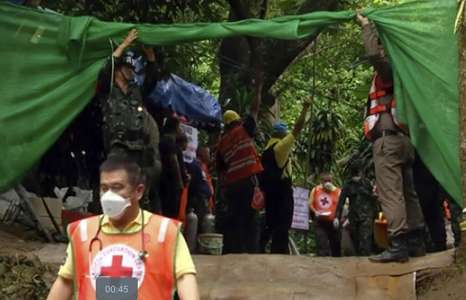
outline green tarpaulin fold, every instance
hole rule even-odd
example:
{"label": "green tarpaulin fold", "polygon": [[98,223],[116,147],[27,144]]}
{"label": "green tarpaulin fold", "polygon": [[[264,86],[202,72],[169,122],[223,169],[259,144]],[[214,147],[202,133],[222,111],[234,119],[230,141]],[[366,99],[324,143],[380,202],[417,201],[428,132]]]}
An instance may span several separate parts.
{"label": "green tarpaulin fold", "polygon": [[463,207],[459,150],[459,63],[457,38],[454,32],[457,4],[456,0],[439,0],[437,1],[420,1],[408,2],[393,7],[376,10],[368,13],[368,17],[375,23],[382,40],[388,52],[394,69],[395,93],[399,109],[400,119],[409,125],[411,139],[418,153],[437,179],[451,196]]}
{"label": "green tarpaulin fold", "polygon": [[[3,55],[0,65],[3,78],[0,82],[0,190],[5,190],[17,183],[28,170],[35,164],[91,99],[95,91],[96,79],[105,58],[111,54],[109,39],[121,40],[132,27],[139,29],[139,40],[146,44],[161,45],[245,35],[257,37],[284,39],[299,39],[314,35],[327,26],[350,20],[354,17],[354,12],[317,12],[296,16],[288,16],[265,20],[245,20],[237,22],[163,25],[113,23],[100,21],[90,17],[67,17],[0,2],[0,51]],[[456,38],[453,34],[454,15],[456,11],[456,0],[416,1],[393,7],[368,11],[368,17],[376,23],[394,66],[397,101],[408,124],[415,144],[421,155],[434,174],[454,198],[461,204],[461,182],[459,158],[458,89],[458,66]]]}

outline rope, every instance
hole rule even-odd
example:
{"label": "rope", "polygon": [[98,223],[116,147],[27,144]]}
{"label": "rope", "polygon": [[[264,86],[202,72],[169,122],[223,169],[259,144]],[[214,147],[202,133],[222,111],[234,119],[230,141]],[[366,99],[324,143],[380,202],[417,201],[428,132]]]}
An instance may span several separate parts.
{"label": "rope", "polygon": [[455,22],[455,26],[454,33],[457,33],[458,29],[464,18],[464,14],[465,0],[458,0],[459,2],[459,7],[457,15]]}
{"label": "rope", "polygon": [[110,38],[109,41],[112,50],[111,59],[112,66],[111,73],[110,89],[109,94],[110,95],[113,89],[114,75],[114,69],[115,65],[113,53],[114,51],[114,47],[113,42]]}

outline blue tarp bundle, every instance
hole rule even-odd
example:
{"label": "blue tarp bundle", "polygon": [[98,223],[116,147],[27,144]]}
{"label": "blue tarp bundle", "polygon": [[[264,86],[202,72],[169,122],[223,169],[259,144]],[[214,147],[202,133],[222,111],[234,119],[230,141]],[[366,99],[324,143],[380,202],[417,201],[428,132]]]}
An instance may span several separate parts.
{"label": "blue tarp bundle", "polygon": [[205,90],[200,87],[185,80],[174,74],[171,74],[168,78],[159,81],[154,89],[151,93],[148,100],[151,104],[165,108],[169,108],[181,115],[187,117],[190,121],[207,125],[218,125],[221,121],[221,107],[217,100]]}

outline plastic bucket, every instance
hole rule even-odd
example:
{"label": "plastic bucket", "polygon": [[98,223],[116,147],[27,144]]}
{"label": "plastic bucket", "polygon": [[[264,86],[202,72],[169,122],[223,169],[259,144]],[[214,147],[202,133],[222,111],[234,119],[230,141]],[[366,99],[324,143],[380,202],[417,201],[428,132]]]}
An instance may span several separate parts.
{"label": "plastic bucket", "polygon": [[222,234],[212,233],[205,233],[203,234],[199,234],[198,239],[199,248],[199,252],[202,254],[217,255],[221,255],[222,254],[223,244],[223,236]]}

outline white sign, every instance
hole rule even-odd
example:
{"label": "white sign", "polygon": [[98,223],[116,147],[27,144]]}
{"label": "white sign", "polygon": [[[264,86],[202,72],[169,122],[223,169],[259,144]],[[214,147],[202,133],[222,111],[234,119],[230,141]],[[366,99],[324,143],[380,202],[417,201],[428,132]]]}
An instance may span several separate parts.
{"label": "white sign", "polygon": [[183,156],[184,162],[189,163],[194,162],[192,161],[196,158],[196,154],[198,146],[198,130],[195,128],[191,126],[184,124],[180,124],[180,127],[182,131],[186,136],[188,141],[187,145],[187,149],[183,152]]}
{"label": "white sign", "polygon": [[294,208],[293,213],[293,218],[291,228],[294,229],[305,230],[309,230],[309,207],[308,203],[309,197],[309,190],[304,188],[298,187],[293,187]]}

